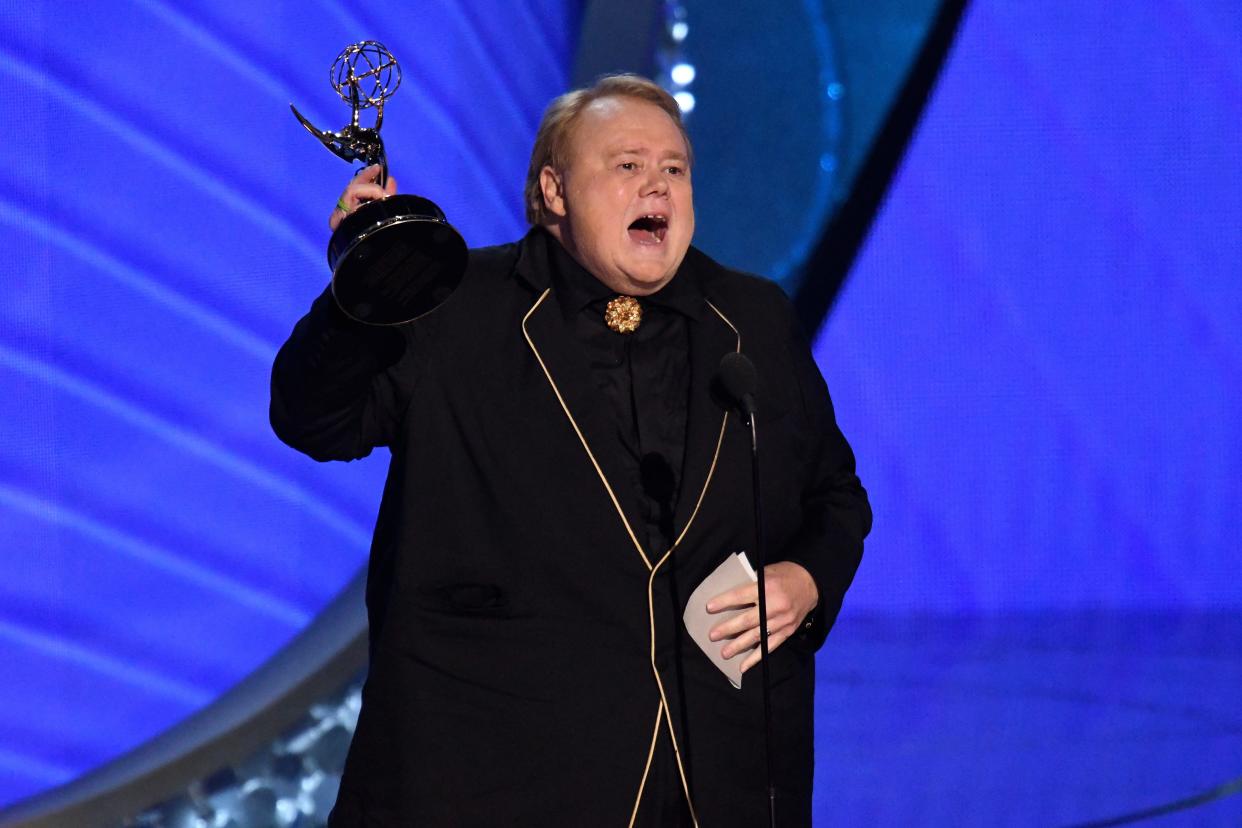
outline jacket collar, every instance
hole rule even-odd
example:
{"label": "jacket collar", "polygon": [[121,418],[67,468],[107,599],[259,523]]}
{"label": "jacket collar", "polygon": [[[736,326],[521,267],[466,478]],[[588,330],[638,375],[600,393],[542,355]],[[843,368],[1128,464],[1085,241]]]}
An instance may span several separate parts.
{"label": "jacket collar", "polygon": [[[548,287],[558,294],[557,301],[566,316],[571,316],[591,303],[612,298],[617,294],[582,267],[544,227],[537,226],[530,229],[522,241],[515,272],[539,293]],[[679,312],[692,319],[701,320],[707,311],[704,294],[699,283],[701,266],[687,265],[684,260],[678,274],[656,294],[639,297],[642,302],[655,304]],[[708,259],[692,247],[687,253],[686,260]]]}

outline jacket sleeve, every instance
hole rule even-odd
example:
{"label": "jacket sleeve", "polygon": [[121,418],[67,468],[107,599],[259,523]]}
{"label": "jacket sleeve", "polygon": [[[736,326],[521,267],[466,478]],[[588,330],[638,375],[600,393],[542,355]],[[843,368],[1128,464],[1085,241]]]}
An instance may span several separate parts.
{"label": "jacket sleeve", "polygon": [[412,392],[411,371],[413,354],[411,325],[388,327],[368,326],[350,319],[340,310],[328,288],[314,301],[309,312],[299,321],[277,355],[272,369],[270,419],[274,432],[285,443],[319,461],[359,459],[368,455],[375,446],[393,445]]}
{"label": "jacket sleeve", "polygon": [[843,600],[861,560],[864,540],[872,526],[872,512],[867,495],[856,472],[854,454],[838,426],[826,383],[812,356],[810,347],[783,292],[781,302],[784,312],[792,365],[801,397],[801,414],[809,428],[810,442],[802,494],[802,522],[793,540],[775,557],[804,566],[815,581],[819,595],[818,606],[805,621],[795,642],[813,651],[822,645],[841,608]]}

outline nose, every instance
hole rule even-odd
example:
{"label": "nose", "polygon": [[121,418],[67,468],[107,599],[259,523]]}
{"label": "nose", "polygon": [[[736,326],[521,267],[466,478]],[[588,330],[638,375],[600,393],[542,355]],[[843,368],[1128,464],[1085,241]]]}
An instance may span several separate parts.
{"label": "nose", "polygon": [[643,195],[666,195],[669,191],[669,183],[665,175],[662,170],[656,169],[650,172],[644,185]]}

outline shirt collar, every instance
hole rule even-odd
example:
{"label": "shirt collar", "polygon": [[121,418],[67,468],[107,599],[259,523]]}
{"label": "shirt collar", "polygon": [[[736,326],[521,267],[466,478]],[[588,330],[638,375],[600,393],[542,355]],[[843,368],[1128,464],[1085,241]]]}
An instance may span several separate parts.
{"label": "shirt collar", "polygon": [[[567,320],[594,303],[611,299],[618,294],[596,278],[573,258],[559,241],[544,229],[540,231],[545,245],[553,292]],[[692,270],[684,261],[677,273],[660,291],[647,296],[637,297],[641,303],[654,305],[678,312],[692,319],[700,319],[705,308],[705,297]]]}

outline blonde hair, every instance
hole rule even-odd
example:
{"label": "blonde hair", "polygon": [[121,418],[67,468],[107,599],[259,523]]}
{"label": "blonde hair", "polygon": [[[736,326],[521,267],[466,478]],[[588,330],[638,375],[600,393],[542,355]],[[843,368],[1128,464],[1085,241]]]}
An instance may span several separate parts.
{"label": "blonde hair", "polygon": [[544,200],[540,178],[545,165],[561,171],[566,167],[572,129],[579,115],[594,101],[608,97],[628,97],[653,103],[668,114],[680,131],[687,147],[688,163],[693,162],[689,138],[682,120],[680,107],[672,96],[657,84],[638,75],[626,73],[601,76],[593,85],[565,93],[553,100],[544,113],[532,150],[524,192],[526,218],[531,225],[544,224],[550,217]]}

